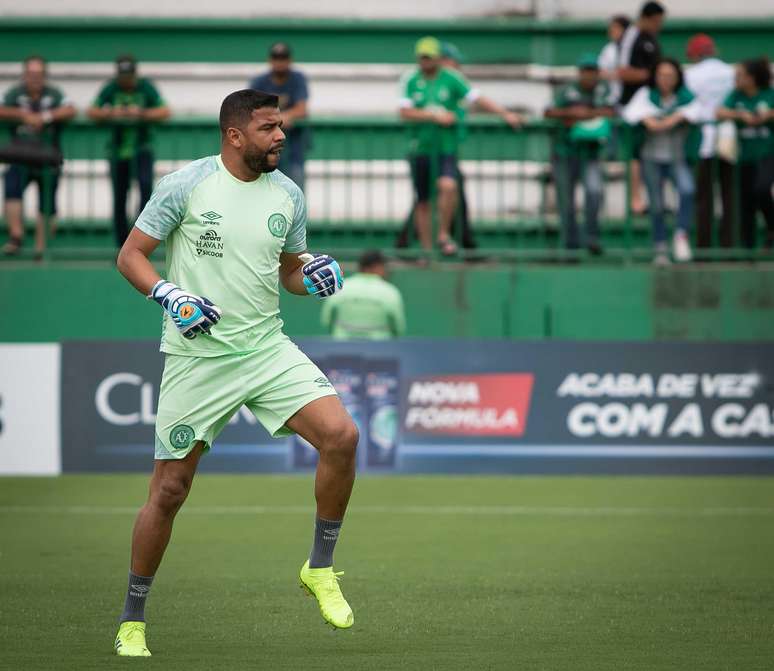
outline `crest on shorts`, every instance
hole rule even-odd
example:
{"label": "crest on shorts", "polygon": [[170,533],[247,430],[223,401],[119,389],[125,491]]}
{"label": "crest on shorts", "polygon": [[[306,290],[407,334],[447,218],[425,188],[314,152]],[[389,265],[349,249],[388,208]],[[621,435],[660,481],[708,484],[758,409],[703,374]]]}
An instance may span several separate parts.
{"label": "crest on shorts", "polygon": [[185,449],[190,445],[194,438],[194,431],[189,425],[181,424],[174,427],[170,433],[169,440],[172,447],[176,449]]}
{"label": "crest on shorts", "polygon": [[268,220],[268,230],[276,237],[281,238],[286,235],[288,227],[288,222],[284,215],[280,213],[275,213],[270,216]]}

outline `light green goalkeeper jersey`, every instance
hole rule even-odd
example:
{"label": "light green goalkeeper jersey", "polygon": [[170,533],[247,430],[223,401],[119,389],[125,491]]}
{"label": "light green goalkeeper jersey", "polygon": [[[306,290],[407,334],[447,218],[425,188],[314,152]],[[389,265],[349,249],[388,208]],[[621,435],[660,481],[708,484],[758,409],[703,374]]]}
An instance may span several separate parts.
{"label": "light green goalkeeper jersey", "polygon": [[405,316],[402,298],[397,288],[374,273],[357,273],[348,277],[341,292],[324,300],[321,316],[322,323],[335,339],[347,339],[360,338],[377,340],[390,338],[402,335],[405,330]]}
{"label": "light green goalkeeper jersey", "polygon": [[193,162],[161,179],[135,225],[147,235],[166,242],[167,279],[187,291],[208,298],[222,309],[223,316],[210,335],[188,340],[181,336],[167,314],[163,319],[161,351],[172,354],[208,357],[258,350],[267,339],[281,331],[282,321],[279,316],[279,260],[281,252],[303,252],[306,248],[306,212],[303,194],[297,185],[279,171],[263,174],[255,181],[243,182],[232,175],[224,166],[220,156],[211,156]]}

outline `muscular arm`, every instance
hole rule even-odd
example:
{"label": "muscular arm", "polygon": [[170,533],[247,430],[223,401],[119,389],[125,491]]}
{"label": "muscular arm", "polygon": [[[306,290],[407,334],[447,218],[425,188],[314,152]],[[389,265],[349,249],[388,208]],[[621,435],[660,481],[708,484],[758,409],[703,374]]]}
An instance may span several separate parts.
{"label": "muscular arm", "polygon": [[149,256],[161,242],[135,227],[131,231],[118,256],[117,265],[119,272],[139,291],[146,296],[161,278],[149,260]]}
{"label": "muscular arm", "polygon": [[298,256],[303,252],[295,253],[291,253],[281,252],[280,257],[279,277],[282,285],[288,292],[298,295],[306,296],[309,295],[303,281],[303,274],[301,270],[303,263]]}

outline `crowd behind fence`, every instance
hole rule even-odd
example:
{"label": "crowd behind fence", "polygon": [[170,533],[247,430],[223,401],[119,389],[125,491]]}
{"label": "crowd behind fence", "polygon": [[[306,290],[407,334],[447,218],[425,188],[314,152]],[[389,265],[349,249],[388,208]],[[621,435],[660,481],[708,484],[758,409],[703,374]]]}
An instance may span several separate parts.
{"label": "crowd behind fence", "polygon": [[[651,259],[668,264],[667,234],[674,228],[672,259],[764,259],[774,252],[774,94],[767,59],[751,59],[734,67],[719,60],[709,36],[694,36],[686,52],[695,63],[684,78],[679,61],[661,56],[657,38],[666,10],[656,2],[646,2],[636,23],[618,15],[609,22],[609,43],[601,54],[581,54],[574,79],[559,82],[544,119],[527,118],[480,94],[461,72],[462,54],[452,45],[427,36],[416,43],[417,68],[402,78],[397,116],[324,118],[307,113],[308,88],[303,74],[291,68],[289,44],[275,43],[269,53],[270,70],[249,83],[277,94],[288,138],[279,166],[305,190],[310,235],[336,250],[397,247],[406,256],[426,256],[576,259],[604,254],[611,259]],[[25,60],[21,83],[7,91],[0,109],[0,162],[9,164],[4,176],[4,213],[9,230],[5,254],[24,257],[22,215],[37,209],[35,257],[113,255],[126,238],[129,222],[149,198],[154,182],[193,159],[218,153],[220,135],[217,119],[175,116],[151,80],[140,77],[132,55],[116,58],[116,76],[102,87],[83,118],[58,88],[47,84],[45,60],[34,55]],[[55,222],[59,240],[46,251],[46,237]],[[472,106],[500,117],[467,115]],[[116,244],[105,244],[112,228]],[[25,187],[34,180],[38,193]],[[696,136],[696,151],[688,150]]]}
{"label": "crowd behind fence", "polygon": [[[306,191],[311,235],[322,234],[341,248],[357,248],[380,241],[389,246],[411,212],[413,198],[409,167],[405,160],[405,126],[395,119],[335,119],[309,119],[316,141],[306,161]],[[526,124],[516,133],[495,120],[477,119],[469,123],[467,140],[461,152],[460,164],[465,176],[465,193],[478,248],[466,254],[525,258],[572,257],[564,248],[550,162],[553,140],[559,129],[556,123],[539,121]],[[110,162],[104,155],[110,129],[85,120],[76,120],[64,127],[60,141],[64,157],[58,189],[58,233],[64,240],[52,249],[51,255],[88,256],[94,253],[83,241],[83,234],[110,236],[112,212]],[[615,153],[602,163],[606,189],[600,227],[610,256],[632,259],[647,258],[650,253],[649,224],[645,217],[633,215],[627,195],[631,129],[617,122],[619,133]],[[218,152],[217,120],[177,118],[159,125],[155,132],[156,179],[201,156]],[[722,249],[715,246],[698,252],[698,258],[750,258],[751,251],[737,246]],[[26,211],[34,211],[37,195],[30,189],[25,195]],[[136,188],[130,197],[130,211],[137,208],[138,196]]]}

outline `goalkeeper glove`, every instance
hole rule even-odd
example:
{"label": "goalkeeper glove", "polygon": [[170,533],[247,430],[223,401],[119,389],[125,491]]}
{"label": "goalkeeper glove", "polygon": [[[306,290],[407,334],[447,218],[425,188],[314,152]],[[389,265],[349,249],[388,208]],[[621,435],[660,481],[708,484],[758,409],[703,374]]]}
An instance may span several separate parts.
{"label": "goalkeeper glove", "polygon": [[206,298],[187,293],[172,283],[162,279],[155,284],[148,296],[160,304],[171,317],[179,332],[187,339],[192,339],[201,333],[210,335],[210,329],[221,319],[222,311]]}
{"label": "goalkeeper glove", "polygon": [[308,293],[322,299],[333,295],[343,289],[343,275],[340,267],[336,260],[327,255],[314,255],[305,253],[298,256],[305,263],[302,267],[303,281]]}

